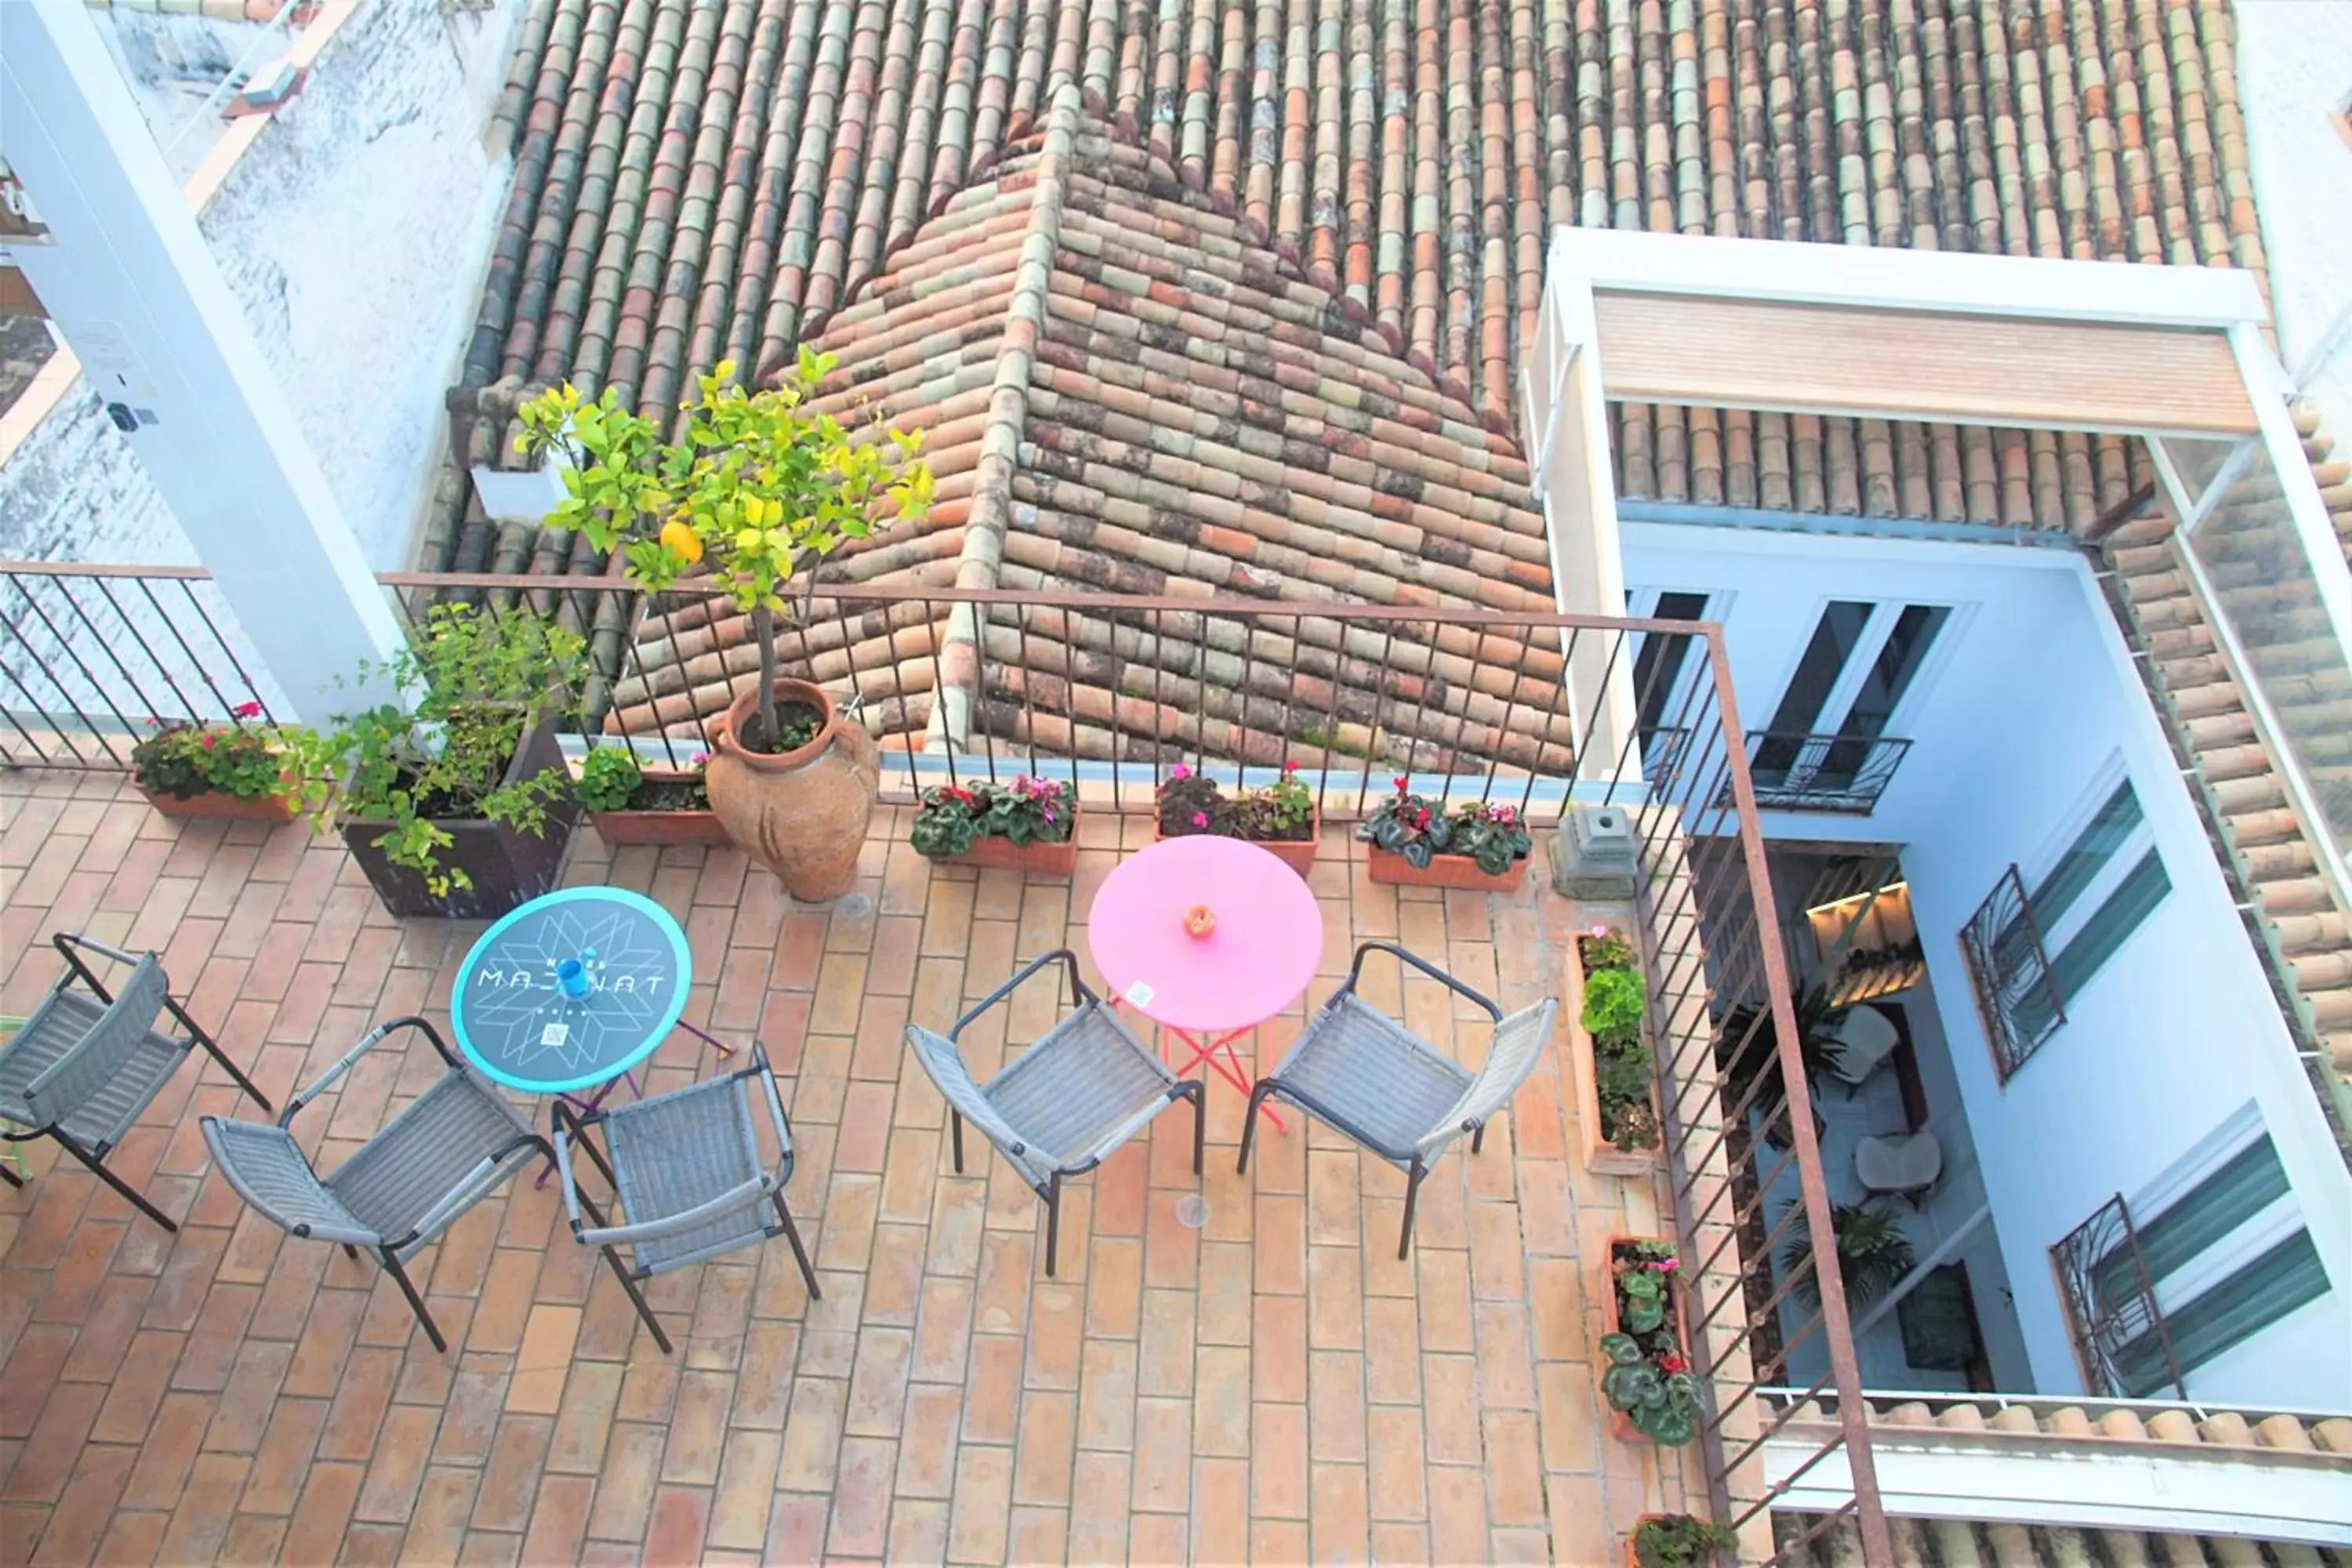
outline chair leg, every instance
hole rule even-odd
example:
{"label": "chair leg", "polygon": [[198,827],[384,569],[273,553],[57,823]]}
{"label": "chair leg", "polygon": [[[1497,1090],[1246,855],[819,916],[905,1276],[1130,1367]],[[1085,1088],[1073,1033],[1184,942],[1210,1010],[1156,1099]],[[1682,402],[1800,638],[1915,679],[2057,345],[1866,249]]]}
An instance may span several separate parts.
{"label": "chair leg", "polygon": [[448,1348],[446,1342],[397,1256],[388,1246],[376,1248],[381,1265],[394,1279],[406,1299],[413,1313],[428,1336],[437,1352],[446,1354]]}
{"label": "chair leg", "polygon": [[1474,1131],[1473,1141],[1471,1146],[1471,1153],[1475,1155],[1480,1152],[1482,1149],[1485,1123],[1481,1122]]}
{"label": "chair leg", "polygon": [[1205,1128],[1205,1085],[1195,1079],[1190,1086],[1189,1096],[1195,1114],[1192,1152],[1192,1172],[1197,1178],[1203,1173]]}
{"label": "chair leg", "polygon": [[21,1189],[25,1184],[24,1179],[13,1169],[10,1163],[16,1158],[13,1149],[0,1152],[0,1181],[4,1181],[12,1188]]}
{"label": "chair leg", "polygon": [[819,1302],[823,1298],[802,1239],[789,1213],[782,1191],[778,1189],[771,1194],[786,1237],[794,1255],[811,1300]]}
{"label": "chair leg", "polygon": [[1402,1261],[1407,1258],[1411,1246],[1417,1198],[1418,1189],[1426,1173],[1425,1167],[1417,1158],[1409,1171],[1407,1191],[1405,1196],[1398,1258]]}
{"label": "chair leg", "polygon": [[1260,1106],[1272,1088],[1268,1081],[1261,1079],[1252,1089],[1245,1111],[1244,1128],[1237,1166],[1237,1173],[1245,1174],[1258,1121]]}
{"label": "chair leg", "polygon": [[[631,1300],[635,1310],[665,1354],[674,1353],[672,1344],[633,1278],[611,1244],[605,1244],[598,1248]],[[592,1225],[600,1229],[606,1226],[605,1216],[579,1187],[575,1179],[574,1191]]]}
{"label": "chair leg", "polygon": [[1060,1174],[1055,1173],[1050,1175],[1046,1199],[1048,1213],[1046,1245],[1045,1273],[1048,1279],[1055,1278],[1058,1237],[1058,1217],[1061,1180]]}
{"label": "chair leg", "polygon": [[179,1226],[146,1198],[109,1170],[101,1161],[61,1132],[53,1131],[52,1135],[59,1144],[117,1192],[167,1232],[176,1234]]}
{"label": "chair leg", "polygon": [[359,1259],[359,1252],[355,1246],[347,1243],[342,1245],[342,1249],[348,1258],[354,1261]]}
{"label": "chair leg", "polygon": [[960,1113],[950,1110],[951,1145],[954,1169],[957,1174],[962,1174],[964,1167],[964,1158],[962,1136],[962,1122]]}

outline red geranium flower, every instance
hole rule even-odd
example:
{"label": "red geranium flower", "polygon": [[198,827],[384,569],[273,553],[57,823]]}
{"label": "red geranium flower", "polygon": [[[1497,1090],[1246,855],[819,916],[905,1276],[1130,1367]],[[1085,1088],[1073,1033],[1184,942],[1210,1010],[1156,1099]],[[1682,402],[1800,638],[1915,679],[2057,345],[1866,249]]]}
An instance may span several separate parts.
{"label": "red geranium flower", "polygon": [[255,718],[260,716],[263,711],[262,705],[257,700],[239,704],[230,710],[232,717],[241,720]]}

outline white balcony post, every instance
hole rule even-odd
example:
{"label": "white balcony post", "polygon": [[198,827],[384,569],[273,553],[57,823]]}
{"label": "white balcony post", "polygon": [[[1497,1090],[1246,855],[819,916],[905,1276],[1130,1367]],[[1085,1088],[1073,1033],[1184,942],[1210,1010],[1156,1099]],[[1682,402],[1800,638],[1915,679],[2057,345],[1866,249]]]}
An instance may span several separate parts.
{"label": "white balcony post", "polygon": [[400,627],[274,377],[81,0],[0,0],[0,147],[48,236],[7,247],[154,481],[253,647],[301,719],[314,722],[393,696],[389,680],[352,683],[362,660],[379,661],[401,646]]}

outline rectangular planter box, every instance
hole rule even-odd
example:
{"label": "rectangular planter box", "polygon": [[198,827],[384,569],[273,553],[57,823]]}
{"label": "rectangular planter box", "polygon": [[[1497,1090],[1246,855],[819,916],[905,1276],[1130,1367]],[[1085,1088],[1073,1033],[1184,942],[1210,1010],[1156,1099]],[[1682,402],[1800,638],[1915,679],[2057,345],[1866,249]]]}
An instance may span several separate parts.
{"label": "rectangular planter box", "polygon": [[[1244,840],[1273,854],[1304,879],[1308,875],[1317,858],[1321,837],[1320,807],[1318,803],[1311,810],[1308,838],[1295,840]],[[1154,843],[1159,842],[1167,836],[1160,833],[1155,820]]]}
{"label": "rectangular planter box", "polygon": [[1075,873],[1078,844],[1079,810],[1072,807],[1069,837],[1059,843],[1033,842],[1016,846],[1011,839],[1001,837],[977,837],[966,854],[940,858],[940,864],[1021,871],[1028,875],[1068,877]]}
{"label": "rectangular planter box", "polygon": [[1434,855],[1426,868],[1414,867],[1403,855],[1370,846],[1368,859],[1370,879],[1378,883],[1483,891],[1511,892],[1522,885],[1531,856],[1517,857],[1506,873],[1496,876],[1483,872],[1472,858],[1460,855]]}
{"label": "rectangular planter box", "polygon": [[[1621,1326],[1615,1286],[1615,1256],[1619,1247],[1643,1243],[1669,1244],[1667,1237],[1613,1235],[1608,1237],[1601,1255],[1598,1297],[1603,1311],[1604,1336],[1620,1331]],[[1668,1314],[1677,1348],[1686,1364],[1691,1362],[1687,1339],[1686,1298],[1679,1268],[1668,1287]],[[1633,1443],[1648,1441],[1623,1413],[1609,1407],[1612,1433],[1622,1442]]]}
{"label": "rectangular planter box", "polygon": [[291,822],[300,812],[295,800],[282,795],[248,799],[211,792],[183,799],[140,789],[154,811],[168,817],[185,819],[200,818],[257,821],[277,824]]}
{"label": "rectangular planter box", "polygon": [[[1644,1175],[1654,1169],[1660,1148],[1622,1150],[1603,1136],[1597,1091],[1597,1068],[1594,1041],[1580,1023],[1585,974],[1581,949],[1584,934],[1580,932],[1569,944],[1568,985],[1563,1001],[1570,1035],[1570,1064],[1578,1099],[1580,1136],[1586,1170],[1596,1174],[1628,1176]],[[1654,1081],[1649,1090],[1653,1121],[1658,1121]]]}
{"label": "rectangular planter box", "polygon": [[[388,911],[400,918],[491,919],[555,888],[581,809],[567,798],[550,806],[544,836],[519,833],[502,825],[479,818],[436,819],[455,841],[438,853],[443,868],[463,868],[472,879],[472,888],[453,888],[446,898],[434,896],[418,872],[392,864],[375,843],[393,825],[383,820],[345,817],[339,826],[347,846]],[[509,783],[567,766],[551,728],[543,725],[526,731],[505,776]]]}
{"label": "rectangular planter box", "polygon": [[[596,832],[607,846],[641,845],[658,846],[723,846],[731,842],[714,813],[708,809],[625,809],[588,813]],[[694,774],[670,769],[643,768],[641,775],[646,784],[670,784],[690,782]]]}

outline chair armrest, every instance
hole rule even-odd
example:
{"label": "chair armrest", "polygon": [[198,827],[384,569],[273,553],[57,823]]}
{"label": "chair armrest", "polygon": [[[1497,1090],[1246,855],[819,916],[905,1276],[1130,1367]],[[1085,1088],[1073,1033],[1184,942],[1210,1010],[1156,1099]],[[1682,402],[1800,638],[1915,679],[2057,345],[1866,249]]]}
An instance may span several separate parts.
{"label": "chair armrest", "polygon": [[950,1042],[960,1040],[961,1031],[992,1006],[1003,1000],[1041,969],[1059,959],[1066,965],[1069,980],[1079,1003],[1095,1000],[1095,994],[1083,984],[1075,952],[1066,947],[1046,952],[1031,961],[982,1001],[961,1016],[950,1028],[947,1037]]}
{"label": "chair armrest", "polygon": [[735,1075],[740,1080],[757,1077],[762,1087],[761,1099],[766,1108],[779,1143],[779,1164],[776,1181],[780,1186],[787,1180],[793,1163],[794,1151],[791,1129],[775,1078],[761,1044],[755,1040],[751,1048],[751,1063]]}
{"label": "chair armrest", "polygon": [[905,1038],[933,1081],[954,1110],[992,1142],[1008,1152],[1027,1157],[1032,1146],[986,1098],[963,1064],[956,1044],[918,1026],[909,1025]]}
{"label": "chair armrest", "polygon": [[1358,946],[1348,977],[1335,996],[1348,994],[1356,987],[1362,963],[1367,954],[1376,950],[1389,953],[1476,1005],[1498,1024],[1502,1018],[1501,1010],[1495,1002],[1401,946],[1385,941],[1368,941]]}
{"label": "chair armrest", "polygon": [[1532,1073],[1551,1034],[1559,1004],[1556,998],[1547,997],[1498,1023],[1483,1063],[1456,1102],[1416,1145],[1425,1155],[1462,1133],[1477,1130],[1507,1103]]}
{"label": "chair armrest", "polygon": [[484,1158],[410,1227],[409,1234],[392,1244],[396,1250],[403,1249],[436,1234],[485,1197],[499,1166],[520,1150],[546,1146],[535,1132],[520,1135]]}
{"label": "chair armrest", "polygon": [[580,1125],[559,1097],[551,1106],[550,1141],[554,1155],[569,1222],[576,1239],[583,1235],[583,1218],[571,1158],[571,1135]]}
{"label": "chair armrest", "polygon": [[600,1246],[653,1240],[693,1229],[768,1194],[774,1187],[772,1179],[763,1173],[750,1179],[686,1211],[652,1220],[576,1231],[578,1239],[587,1246]]}
{"label": "chair armrest", "polygon": [[155,957],[153,953],[134,953],[89,938],[79,933],[59,931],[52,934],[51,943],[65,959],[76,975],[101,998],[111,1001],[112,996],[75,949],[79,948],[123,964],[135,965],[143,958]]}
{"label": "chair armrest", "polygon": [[278,1117],[278,1126],[288,1127],[295,1114],[346,1072],[369,1050],[396,1031],[407,1028],[421,1030],[447,1066],[456,1068],[461,1065],[432,1025],[421,1016],[410,1015],[393,1019],[373,1029],[320,1076],[289,1100]]}

